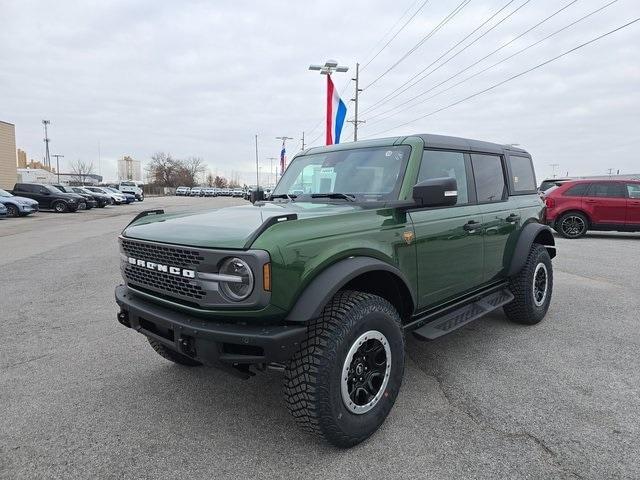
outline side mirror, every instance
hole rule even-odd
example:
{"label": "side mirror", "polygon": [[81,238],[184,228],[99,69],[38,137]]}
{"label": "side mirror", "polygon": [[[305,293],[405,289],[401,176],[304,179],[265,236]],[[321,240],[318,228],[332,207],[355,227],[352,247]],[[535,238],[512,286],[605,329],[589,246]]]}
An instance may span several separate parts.
{"label": "side mirror", "polygon": [[413,188],[413,196],[416,206],[421,207],[454,206],[457,202],[458,195],[457,188],[457,182],[455,178],[445,177],[425,180],[417,184]]}

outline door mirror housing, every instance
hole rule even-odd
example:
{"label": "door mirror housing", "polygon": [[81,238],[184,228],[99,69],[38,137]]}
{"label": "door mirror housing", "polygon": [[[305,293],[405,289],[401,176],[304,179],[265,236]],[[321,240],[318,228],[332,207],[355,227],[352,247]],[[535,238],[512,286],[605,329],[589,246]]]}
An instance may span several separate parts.
{"label": "door mirror housing", "polygon": [[427,207],[452,206],[456,204],[458,196],[457,187],[457,182],[455,178],[447,177],[442,178],[428,179],[416,184],[413,188],[413,199],[417,207]]}

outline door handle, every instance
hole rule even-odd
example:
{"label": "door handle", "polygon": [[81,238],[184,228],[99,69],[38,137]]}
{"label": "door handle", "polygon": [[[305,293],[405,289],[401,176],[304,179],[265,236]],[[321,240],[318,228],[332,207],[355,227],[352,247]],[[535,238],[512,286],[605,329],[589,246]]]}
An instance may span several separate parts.
{"label": "door handle", "polygon": [[464,230],[471,234],[471,233],[475,233],[475,232],[481,225],[481,223],[474,220],[469,220],[463,227]]}
{"label": "door handle", "polygon": [[506,219],[507,222],[510,223],[514,223],[518,222],[521,218],[521,216],[516,214],[511,213]]}
{"label": "door handle", "polygon": [[597,202],[597,200],[591,199],[586,199],[585,201],[586,203],[590,203],[592,204]]}

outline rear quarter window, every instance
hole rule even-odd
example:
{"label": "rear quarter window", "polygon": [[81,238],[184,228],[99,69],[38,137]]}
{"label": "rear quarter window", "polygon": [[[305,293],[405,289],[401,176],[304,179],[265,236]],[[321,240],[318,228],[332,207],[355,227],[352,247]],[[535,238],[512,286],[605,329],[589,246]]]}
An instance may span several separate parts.
{"label": "rear quarter window", "polygon": [[565,191],[564,196],[575,197],[585,196],[589,188],[590,184],[586,183],[577,184],[570,187]]}
{"label": "rear quarter window", "polygon": [[514,193],[528,193],[536,191],[536,186],[535,175],[531,158],[523,156],[513,155],[509,155],[508,158],[511,185]]}

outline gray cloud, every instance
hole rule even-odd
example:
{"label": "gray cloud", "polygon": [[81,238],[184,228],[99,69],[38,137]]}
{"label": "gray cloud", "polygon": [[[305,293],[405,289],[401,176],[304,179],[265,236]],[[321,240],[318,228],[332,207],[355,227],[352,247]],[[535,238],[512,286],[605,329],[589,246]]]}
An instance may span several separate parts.
{"label": "gray cloud", "polygon": [[[303,129],[310,140],[322,133],[322,125],[309,132],[323,118],[324,79],[306,67],[331,57],[351,66],[369,59],[375,45],[412,1],[406,0],[398,5],[380,0],[345,2],[250,2],[246,1],[136,2],[72,2],[2,1],[0,25],[0,119],[16,124],[18,146],[37,159],[43,155],[41,118],[50,118],[53,151],[65,154],[65,161],[96,158],[100,142],[105,176],[115,177],[115,159],[124,153],[145,160],[158,149],[178,156],[199,155],[218,173],[249,172],[253,169],[253,134],[259,133],[263,171],[269,170],[267,157],[279,155],[279,144],[273,137],[285,134],[296,138],[288,148],[291,155]],[[638,160],[640,101],[640,23],[491,92],[402,128],[393,127],[472,94],[639,16],[640,6],[636,0],[620,0],[599,14],[501,66],[408,111],[361,130],[363,136],[389,128],[388,134],[432,132],[521,144],[535,155],[539,178],[550,174],[550,163],[560,163],[562,174],[603,174],[608,167],[640,173]],[[505,4],[507,0],[472,1],[451,22],[361,96],[364,110],[429,64]],[[440,82],[569,2],[533,0],[507,21],[406,94],[389,103],[389,107]],[[407,51],[460,2],[448,0],[431,0],[399,36],[361,74],[365,86]],[[607,2],[580,0],[550,21],[474,69],[469,74],[520,49]],[[336,84],[342,89],[352,72],[335,75]],[[504,13],[525,1],[516,0]],[[352,97],[351,85],[343,99]]]}

